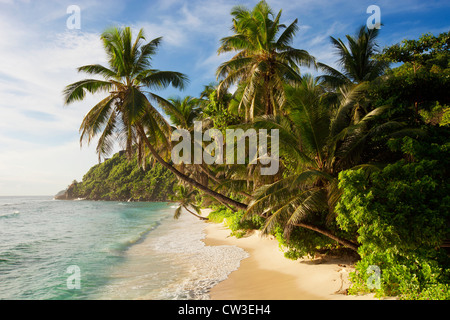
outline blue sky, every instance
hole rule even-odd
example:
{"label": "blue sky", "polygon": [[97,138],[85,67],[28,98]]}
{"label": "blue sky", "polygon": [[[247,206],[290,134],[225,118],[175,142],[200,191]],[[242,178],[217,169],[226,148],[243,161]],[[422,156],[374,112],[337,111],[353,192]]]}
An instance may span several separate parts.
{"label": "blue sky", "polygon": [[[203,86],[215,80],[215,71],[221,62],[226,61],[231,55],[217,55],[217,49],[221,38],[230,34],[231,21],[230,12],[232,7],[239,4],[252,8],[258,1],[214,0],[111,1],[9,0],[0,0],[0,195],[52,195],[64,188],[74,179],[81,180],[84,173],[97,162],[94,145],[80,149],[78,128],[84,115],[100,97],[92,97],[68,107],[63,106],[61,91],[66,85],[84,78],[75,71],[78,66],[95,63],[106,63],[99,38],[100,33],[109,25],[130,26],[136,29],[144,28],[148,39],[163,36],[163,43],[154,61],[154,68],[184,72],[190,79],[190,86],[182,92],[169,89],[158,93],[163,96],[180,95],[198,96]],[[436,34],[450,30],[450,1],[374,1],[268,0],[269,5],[277,12],[282,9],[282,22],[288,24],[298,17],[300,29],[293,43],[294,47],[307,50],[320,61],[335,66],[335,57],[329,41],[330,36],[343,37],[347,34],[354,34],[360,25],[365,24],[370,14],[366,13],[368,5],[378,5],[381,10],[381,29],[379,43],[381,47],[394,44],[406,38],[418,38],[422,33],[430,32]],[[81,30],[68,30],[66,22],[69,17],[67,9],[72,4],[81,8]]]}

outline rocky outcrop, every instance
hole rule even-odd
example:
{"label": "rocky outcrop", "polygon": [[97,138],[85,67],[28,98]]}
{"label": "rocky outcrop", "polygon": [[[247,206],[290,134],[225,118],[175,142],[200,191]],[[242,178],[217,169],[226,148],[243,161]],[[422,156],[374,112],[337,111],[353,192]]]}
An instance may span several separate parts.
{"label": "rocky outcrop", "polygon": [[57,193],[54,197],[55,200],[73,200],[78,198],[75,194],[74,196],[73,188],[73,184],[72,184],[65,190],[63,190]]}
{"label": "rocky outcrop", "polygon": [[59,192],[54,196],[55,201],[56,200],[66,200],[67,198],[67,190],[63,190]]}

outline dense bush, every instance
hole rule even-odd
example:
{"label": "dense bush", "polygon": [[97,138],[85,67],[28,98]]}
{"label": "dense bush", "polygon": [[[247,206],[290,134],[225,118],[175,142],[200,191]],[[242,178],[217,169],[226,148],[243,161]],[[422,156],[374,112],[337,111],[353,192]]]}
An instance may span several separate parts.
{"label": "dense bush", "polygon": [[368,177],[362,170],[344,171],[339,174],[339,187],[344,191],[336,209],[338,213],[337,222],[346,231],[356,232],[358,236],[360,260],[353,275],[353,286],[350,292],[369,291],[369,282],[371,275],[368,271],[370,266],[377,266],[381,271],[380,285],[375,290],[378,295],[397,295],[405,299],[450,299],[449,288],[450,284],[449,259],[446,252],[439,247],[445,239],[449,238],[450,204],[450,186],[449,179],[450,157],[450,143],[420,142],[410,138],[390,142],[391,148],[396,149],[400,148],[408,161],[404,159],[386,166],[383,170],[373,173]]}
{"label": "dense bush", "polygon": [[284,251],[284,256],[289,259],[296,260],[305,256],[313,256],[322,251],[332,249],[336,247],[336,242],[314,231],[302,228],[295,228],[290,234],[288,239],[282,227],[278,226],[273,233],[277,240],[281,249]]}

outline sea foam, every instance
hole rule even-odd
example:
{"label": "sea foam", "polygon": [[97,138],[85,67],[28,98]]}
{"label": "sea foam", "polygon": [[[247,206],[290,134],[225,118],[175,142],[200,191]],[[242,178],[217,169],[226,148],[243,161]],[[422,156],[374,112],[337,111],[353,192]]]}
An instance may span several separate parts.
{"label": "sea foam", "polygon": [[169,285],[160,291],[158,298],[163,299],[193,299],[198,300],[209,299],[209,292],[211,288],[220,282],[226,279],[230,273],[238,269],[241,260],[249,256],[247,252],[241,248],[234,246],[222,245],[224,246],[208,246],[202,241],[205,237],[204,229],[207,224],[185,213],[177,223],[173,223],[170,230],[166,234],[153,239],[152,244],[153,250],[172,254],[176,259],[176,263],[184,265],[189,269],[185,277]]}

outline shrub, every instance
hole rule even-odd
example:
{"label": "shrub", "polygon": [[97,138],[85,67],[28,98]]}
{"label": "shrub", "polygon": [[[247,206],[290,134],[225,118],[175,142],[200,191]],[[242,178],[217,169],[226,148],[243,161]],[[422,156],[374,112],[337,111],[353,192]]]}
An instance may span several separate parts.
{"label": "shrub", "polygon": [[[401,142],[391,143],[391,147],[399,147],[412,161],[401,160],[387,166],[383,170],[373,173],[368,177],[362,170],[344,171],[339,174],[339,187],[344,191],[336,209],[338,214],[337,221],[341,228],[347,231],[357,231],[358,241],[361,245],[358,251],[362,259],[356,264],[356,272],[352,276],[353,286],[350,292],[354,293],[362,291],[376,291],[378,296],[396,295],[404,299],[448,299],[450,279],[449,274],[449,259],[446,252],[438,247],[449,236],[450,206],[450,185],[448,181],[450,152],[447,144],[425,143],[409,138],[404,138]],[[373,289],[368,284],[368,267],[375,265],[381,269],[381,282],[379,288]]]}
{"label": "shrub", "polygon": [[263,226],[264,220],[263,218],[257,216],[250,219],[244,219],[245,211],[239,211],[235,212],[227,208],[222,206],[217,208],[208,215],[209,220],[216,223],[224,223],[231,231],[231,235],[239,238],[245,235],[248,230],[259,229]]}

